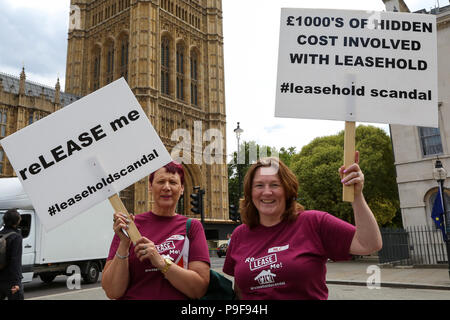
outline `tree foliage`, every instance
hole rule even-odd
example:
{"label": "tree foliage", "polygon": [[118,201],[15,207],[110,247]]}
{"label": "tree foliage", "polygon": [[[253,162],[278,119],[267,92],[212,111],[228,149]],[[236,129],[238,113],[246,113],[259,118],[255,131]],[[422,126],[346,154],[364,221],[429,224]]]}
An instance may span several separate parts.
{"label": "tree foliage", "polygon": [[[258,145],[255,141],[244,142],[239,145],[242,154],[245,149],[245,156],[238,160],[237,152],[233,152],[233,159],[228,165],[229,203],[238,205],[239,171],[242,196],[244,175],[257,158],[268,156],[277,156],[294,171],[299,181],[298,201],[308,209],[314,209],[328,212],[350,223],[354,223],[353,211],[350,203],[342,202],[342,187],[338,170],[343,163],[344,139],[344,131],[334,135],[317,138],[307,145],[297,154],[295,147],[277,149],[272,147]],[[400,212],[392,146],[390,138],[383,130],[372,126],[358,126],[356,130],[356,148],[360,153],[360,166],[365,176],[364,195],[380,226],[393,225],[400,226]]]}
{"label": "tree foliage", "polygon": [[[344,130],[336,135],[317,138],[302,148],[301,152],[293,156],[290,160],[290,166],[296,175],[300,183],[298,201],[308,209],[314,209],[329,212],[340,218],[349,222],[354,223],[353,213],[351,204],[342,201],[342,187],[338,170],[343,163],[344,137]],[[360,153],[360,166],[365,176],[364,195],[380,226],[391,224],[399,209],[399,202],[391,140],[382,129],[371,126],[359,126],[356,130],[356,148]]]}

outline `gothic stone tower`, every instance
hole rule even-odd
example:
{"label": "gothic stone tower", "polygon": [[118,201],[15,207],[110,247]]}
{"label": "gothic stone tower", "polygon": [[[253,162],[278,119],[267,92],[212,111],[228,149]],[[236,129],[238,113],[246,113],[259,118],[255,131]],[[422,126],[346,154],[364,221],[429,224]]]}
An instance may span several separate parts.
{"label": "gothic stone tower", "polygon": [[[205,222],[211,226],[228,224],[228,194],[225,133],[226,121],[224,83],[224,66],[221,0],[71,0],[71,11],[69,27],[66,80],[66,92],[84,96],[121,77],[125,78],[169,152],[182,141],[170,139],[176,129],[188,129],[192,143],[197,138],[197,145],[192,144],[190,164],[183,164],[186,172],[185,192],[178,209],[179,213],[190,215],[190,196],[195,185],[205,189]],[[143,179],[120,194],[130,212],[141,213],[151,209],[152,200],[148,192],[148,179]],[[222,135],[222,147],[213,154],[221,159],[220,163],[208,164],[203,161],[194,163],[194,158],[201,159],[201,151],[208,147],[209,142],[201,138],[208,129],[217,129]],[[146,137],[135,137],[145,143]]]}

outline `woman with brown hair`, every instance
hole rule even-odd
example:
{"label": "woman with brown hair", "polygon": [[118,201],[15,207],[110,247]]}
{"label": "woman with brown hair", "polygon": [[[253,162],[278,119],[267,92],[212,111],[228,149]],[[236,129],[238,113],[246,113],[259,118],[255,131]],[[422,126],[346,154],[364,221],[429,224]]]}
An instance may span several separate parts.
{"label": "woman with brown hair", "polygon": [[243,224],[234,230],[222,271],[235,277],[235,289],[237,296],[243,299],[328,299],[328,291],[326,284],[326,263],[328,259],[336,261],[350,259],[352,255],[364,255],[380,250],[382,245],[381,235],[376,221],[362,194],[364,176],[359,167],[359,153],[356,152],[355,163],[347,168],[343,166],[339,169],[342,184],[355,186],[355,199],[352,204],[355,217],[355,226],[339,219],[328,213],[314,210],[305,211],[303,207],[296,202],[298,183],[295,175],[283,162],[276,158],[267,158],[261,159],[251,166],[244,179],[244,198],[241,203],[241,215]]}

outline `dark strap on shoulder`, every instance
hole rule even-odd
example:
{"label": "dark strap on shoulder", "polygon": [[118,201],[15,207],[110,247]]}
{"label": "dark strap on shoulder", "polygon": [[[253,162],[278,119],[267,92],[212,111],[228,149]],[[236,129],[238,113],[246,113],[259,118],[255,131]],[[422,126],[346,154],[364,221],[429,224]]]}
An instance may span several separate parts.
{"label": "dark strap on shoulder", "polygon": [[191,220],[193,219],[189,218],[188,219],[186,223],[186,236],[188,237],[189,232],[191,225]]}
{"label": "dark strap on shoulder", "polygon": [[1,237],[2,235],[5,240],[11,235],[16,233],[18,233],[13,231],[5,234],[0,234]]}

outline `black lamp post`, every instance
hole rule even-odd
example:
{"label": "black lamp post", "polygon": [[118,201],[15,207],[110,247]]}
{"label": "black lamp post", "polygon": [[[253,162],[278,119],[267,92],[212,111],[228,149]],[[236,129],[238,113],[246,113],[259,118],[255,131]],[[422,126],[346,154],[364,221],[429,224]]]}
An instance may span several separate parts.
{"label": "black lamp post", "polygon": [[234,129],[235,135],[236,133],[237,143],[237,163],[238,183],[238,201],[237,206],[239,209],[239,200],[241,196],[241,175],[239,163],[240,145],[240,137],[244,130],[241,127],[240,129],[240,124],[241,123],[237,122],[237,128]]}
{"label": "black lamp post", "polygon": [[448,262],[449,278],[450,276],[450,242],[448,237],[450,233],[450,224],[448,218],[447,210],[447,206],[445,198],[444,185],[445,180],[447,177],[447,172],[443,166],[441,161],[436,159],[435,166],[433,172],[433,176],[435,180],[439,183],[442,194],[441,196],[442,200],[444,213],[443,212],[444,218],[444,225],[447,236],[446,244],[447,258]]}

